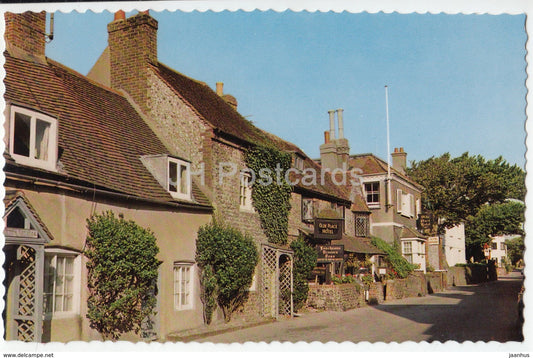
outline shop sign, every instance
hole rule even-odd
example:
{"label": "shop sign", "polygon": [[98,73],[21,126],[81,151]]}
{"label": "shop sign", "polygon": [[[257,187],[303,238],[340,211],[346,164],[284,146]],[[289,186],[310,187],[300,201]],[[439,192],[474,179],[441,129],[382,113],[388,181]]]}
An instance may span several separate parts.
{"label": "shop sign", "polygon": [[318,255],[317,260],[319,262],[324,262],[343,261],[344,253],[344,245],[319,245],[315,248],[317,248]]}
{"label": "shop sign", "polygon": [[343,219],[320,219],[316,218],[314,224],[314,239],[325,239],[338,240],[342,239],[342,235]]}
{"label": "shop sign", "polygon": [[326,267],[315,267],[311,272],[311,277],[313,277],[317,276],[325,278],[326,276]]}
{"label": "shop sign", "polygon": [[439,237],[428,237],[428,242],[427,240],[428,245],[438,245],[439,243]]}

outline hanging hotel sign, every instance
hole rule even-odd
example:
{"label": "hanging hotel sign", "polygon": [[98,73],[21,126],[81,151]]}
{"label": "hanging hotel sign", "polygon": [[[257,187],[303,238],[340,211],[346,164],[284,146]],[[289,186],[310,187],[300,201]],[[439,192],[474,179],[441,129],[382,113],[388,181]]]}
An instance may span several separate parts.
{"label": "hanging hotel sign", "polygon": [[325,239],[338,240],[342,239],[342,235],[343,219],[322,219],[316,218],[314,224],[314,239]]}
{"label": "hanging hotel sign", "polygon": [[319,262],[324,262],[343,261],[344,251],[344,245],[318,245],[316,248],[318,253],[317,260]]}

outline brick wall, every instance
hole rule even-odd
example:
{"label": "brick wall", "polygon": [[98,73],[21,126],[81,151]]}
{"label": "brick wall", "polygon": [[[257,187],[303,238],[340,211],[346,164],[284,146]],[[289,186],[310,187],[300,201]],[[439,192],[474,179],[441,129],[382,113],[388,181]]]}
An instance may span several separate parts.
{"label": "brick wall", "polygon": [[41,57],[45,57],[45,44],[46,22],[46,12],[43,11],[39,13],[29,12],[25,12],[21,14],[17,14],[8,12],[5,13],[5,39],[7,43],[7,49],[10,50],[14,47],[19,50],[32,55]]}
{"label": "brick wall", "polygon": [[118,19],[108,24],[108,42],[110,54],[110,67],[111,87],[117,89],[122,89],[132,96],[132,97],[145,113],[147,113],[148,95],[148,88],[147,84],[148,70],[146,65],[150,63],[157,64],[157,32],[158,24],[156,20],[147,14],[140,13],[127,19]]}

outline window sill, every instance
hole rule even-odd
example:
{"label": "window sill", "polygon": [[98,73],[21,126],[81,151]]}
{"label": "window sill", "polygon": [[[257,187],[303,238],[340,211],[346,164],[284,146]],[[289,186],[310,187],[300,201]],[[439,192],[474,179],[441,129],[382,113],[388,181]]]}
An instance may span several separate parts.
{"label": "window sill", "polygon": [[190,307],[174,308],[175,313],[176,312],[181,312],[194,310],[193,309],[192,305],[191,307]]}
{"label": "window sill", "polygon": [[241,207],[240,206],[239,211],[244,213],[255,214],[256,212],[254,208]]}

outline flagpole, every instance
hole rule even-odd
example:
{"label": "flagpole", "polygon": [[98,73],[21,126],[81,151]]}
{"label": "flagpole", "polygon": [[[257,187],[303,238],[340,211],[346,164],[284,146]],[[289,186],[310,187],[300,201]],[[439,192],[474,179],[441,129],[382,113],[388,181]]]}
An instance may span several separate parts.
{"label": "flagpole", "polygon": [[391,186],[390,182],[391,180],[390,157],[390,138],[389,121],[388,98],[388,87],[389,86],[385,85],[385,89],[386,111],[386,116],[387,138],[387,192],[388,190],[387,197],[388,202],[387,205],[391,207]]}

